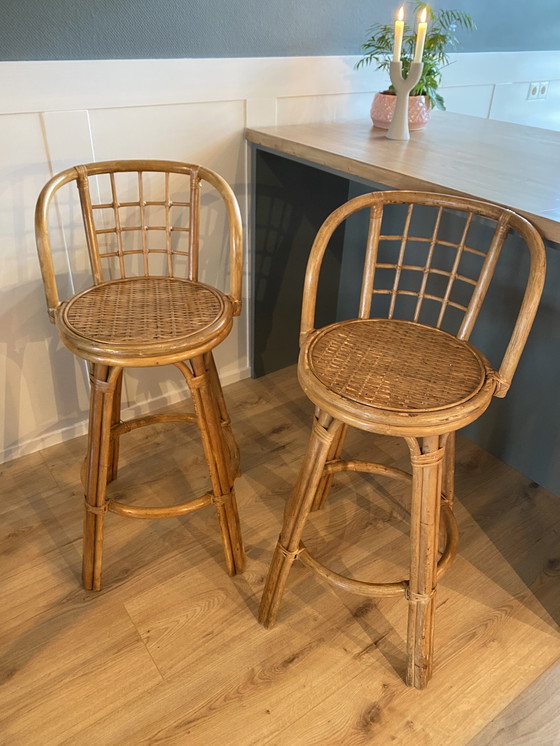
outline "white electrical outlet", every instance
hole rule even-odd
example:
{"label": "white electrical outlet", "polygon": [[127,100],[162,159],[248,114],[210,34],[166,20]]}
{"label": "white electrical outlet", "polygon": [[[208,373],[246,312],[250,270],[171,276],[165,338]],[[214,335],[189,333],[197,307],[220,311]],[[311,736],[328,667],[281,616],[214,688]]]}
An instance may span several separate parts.
{"label": "white electrical outlet", "polygon": [[539,97],[540,87],[540,82],[530,82],[527,95],[527,100],[535,100]]}
{"label": "white electrical outlet", "polygon": [[542,99],[546,98],[548,92],[549,82],[550,81],[541,81],[539,84],[539,90],[538,99]]}

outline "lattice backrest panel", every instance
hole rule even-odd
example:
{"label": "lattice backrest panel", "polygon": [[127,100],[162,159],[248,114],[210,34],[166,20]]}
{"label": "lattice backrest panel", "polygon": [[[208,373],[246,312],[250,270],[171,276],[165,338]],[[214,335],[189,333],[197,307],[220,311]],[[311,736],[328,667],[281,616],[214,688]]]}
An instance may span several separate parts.
{"label": "lattice backrest panel", "polygon": [[133,276],[173,276],[198,280],[199,181],[195,168],[191,173],[184,174],[169,172],[140,171],[110,172],[88,177],[84,172],[79,175],[78,182],[94,280],[98,282]]}
{"label": "lattice backrest panel", "polygon": [[507,221],[473,218],[473,212],[433,205],[413,204],[378,204],[371,207],[360,307],[360,317],[376,316],[411,320],[438,328],[442,328],[465,339],[469,336],[481,306],[503,243],[508,231]]}

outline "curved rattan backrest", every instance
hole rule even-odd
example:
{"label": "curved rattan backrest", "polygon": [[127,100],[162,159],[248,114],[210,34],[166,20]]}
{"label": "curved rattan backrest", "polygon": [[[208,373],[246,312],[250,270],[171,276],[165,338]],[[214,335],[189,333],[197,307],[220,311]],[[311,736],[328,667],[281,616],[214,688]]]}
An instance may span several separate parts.
{"label": "curved rattan backrest", "polygon": [[53,263],[49,234],[49,209],[58,190],[74,181],[78,189],[93,284],[130,276],[178,276],[197,281],[199,270],[200,217],[200,187],[206,182],[214,188],[225,204],[229,234],[230,266],[230,295],[235,315],[240,314],[242,271],[242,231],[239,207],[233,191],[223,178],[211,170],[199,165],[160,160],[125,160],[101,162],[75,166],[56,175],[45,185],[38,199],[35,220],[37,245],[49,313],[52,321],[60,300]]}
{"label": "curved rattan backrest", "polygon": [[[511,338],[499,369],[496,395],[504,396],[508,389],[535,315],[544,282],[546,261],[543,242],[535,228],[526,220],[512,211],[495,205],[466,198],[431,193],[406,191],[368,193],[349,201],[333,212],[319,229],[310,254],[305,280],[300,341],[314,329],[316,299],[321,262],[333,232],[349,217],[361,211],[366,211],[368,220],[358,317],[368,319],[371,315],[404,318],[449,331],[448,317],[453,315],[454,332],[459,339],[469,339],[490,284],[504,242],[510,231],[515,231],[523,240],[529,252],[530,266],[525,293]],[[475,228],[484,222],[484,232]],[[400,312],[399,305],[406,307],[404,314]]]}

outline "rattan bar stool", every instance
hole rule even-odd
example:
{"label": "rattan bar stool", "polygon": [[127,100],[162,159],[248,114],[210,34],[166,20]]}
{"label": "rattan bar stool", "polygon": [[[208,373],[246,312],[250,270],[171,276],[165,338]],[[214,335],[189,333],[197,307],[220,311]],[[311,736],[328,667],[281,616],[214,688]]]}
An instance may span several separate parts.
{"label": "rattan bar stool", "polygon": [[[135,518],[160,518],[183,515],[213,504],[217,510],[227,570],[230,576],[243,569],[245,558],[233,485],[239,469],[239,456],[211,350],[229,335],[234,318],[241,311],[242,238],[240,212],[234,193],[221,176],[202,166],[170,161],[143,160],[101,162],[73,167],[54,176],[43,188],[36,207],[36,237],[49,315],[66,347],[88,362],[91,382],[88,447],[82,475],[85,492],[82,578],[85,589],[101,589],[103,526],[107,511]],[[198,427],[209,472],[209,491],[182,504],[168,507],[141,507],[106,498],[106,484],[116,478],[120,435],[142,426],[171,421],[193,423]],[[155,414],[121,422],[121,390],[124,369],[175,364],[184,377],[192,397],[194,411],[181,414]],[[68,205],[66,185],[74,183],[78,189],[91,275],[90,287],[61,302],[49,236],[53,231],[58,208]],[[202,189],[206,197],[222,207],[229,236],[230,294],[199,281],[200,209]]]}
{"label": "rattan bar stool", "polygon": [[[380,192],[356,197],[332,213],[319,230],[309,258],[304,287],[298,377],[303,390],[316,407],[311,436],[296,485],[286,505],[281,533],[273,556],[258,617],[267,628],[274,624],[290,569],[296,558],[331,584],[368,597],[404,596],[408,603],[407,684],[423,689],[431,677],[436,586],[456,555],[459,534],[453,513],[454,431],[474,421],[486,410],[493,396],[505,397],[529,332],[541,294],[545,271],[545,254],[541,237],[523,217],[500,207],[465,198],[414,192]],[[384,475],[411,483],[409,576],[397,582],[371,583],[338,574],[314,558],[301,539],[309,511],[323,507],[334,474],[344,471]],[[483,355],[468,341],[484,300],[505,239],[511,230],[520,236],[531,257],[528,279],[514,329],[500,366],[495,371]],[[318,281],[322,258],[334,230],[350,216],[363,210],[368,223],[358,317],[315,330],[314,323]],[[404,437],[410,451],[411,473],[391,466],[342,458],[342,448],[349,425],[369,432]],[[443,550],[438,549],[440,517],[445,536]],[[488,245],[481,245],[480,223],[489,235]]]}

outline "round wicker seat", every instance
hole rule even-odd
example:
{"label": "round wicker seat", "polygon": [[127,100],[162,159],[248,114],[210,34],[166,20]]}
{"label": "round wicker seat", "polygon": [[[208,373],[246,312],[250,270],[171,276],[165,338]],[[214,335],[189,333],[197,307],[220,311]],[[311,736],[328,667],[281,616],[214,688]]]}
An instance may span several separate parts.
{"label": "round wicker seat", "polygon": [[377,431],[381,425],[384,433],[402,434],[411,428],[417,436],[423,427],[428,427],[433,434],[437,414],[442,413],[442,430],[448,430],[450,423],[467,420],[491,399],[495,383],[493,372],[483,355],[468,343],[440,330],[409,321],[378,319],[359,319],[335,323],[312,333],[302,347],[299,369],[299,378],[303,389],[313,402],[348,424],[355,424],[357,419],[366,430],[369,422]]}
{"label": "round wicker seat", "polygon": [[217,289],[201,283],[179,278],[159,277],[138,277],[106,282],[88,289],[70,299],[56,319],[62,341],[71,349],[92,362],[103,362],[126,366],[129,359],[135,367],[156,365],[164,353],[168,362],[180,361],[194,352],[199,354],[216,346],[230,331],[232,324],[232,312],[230,300]]}

